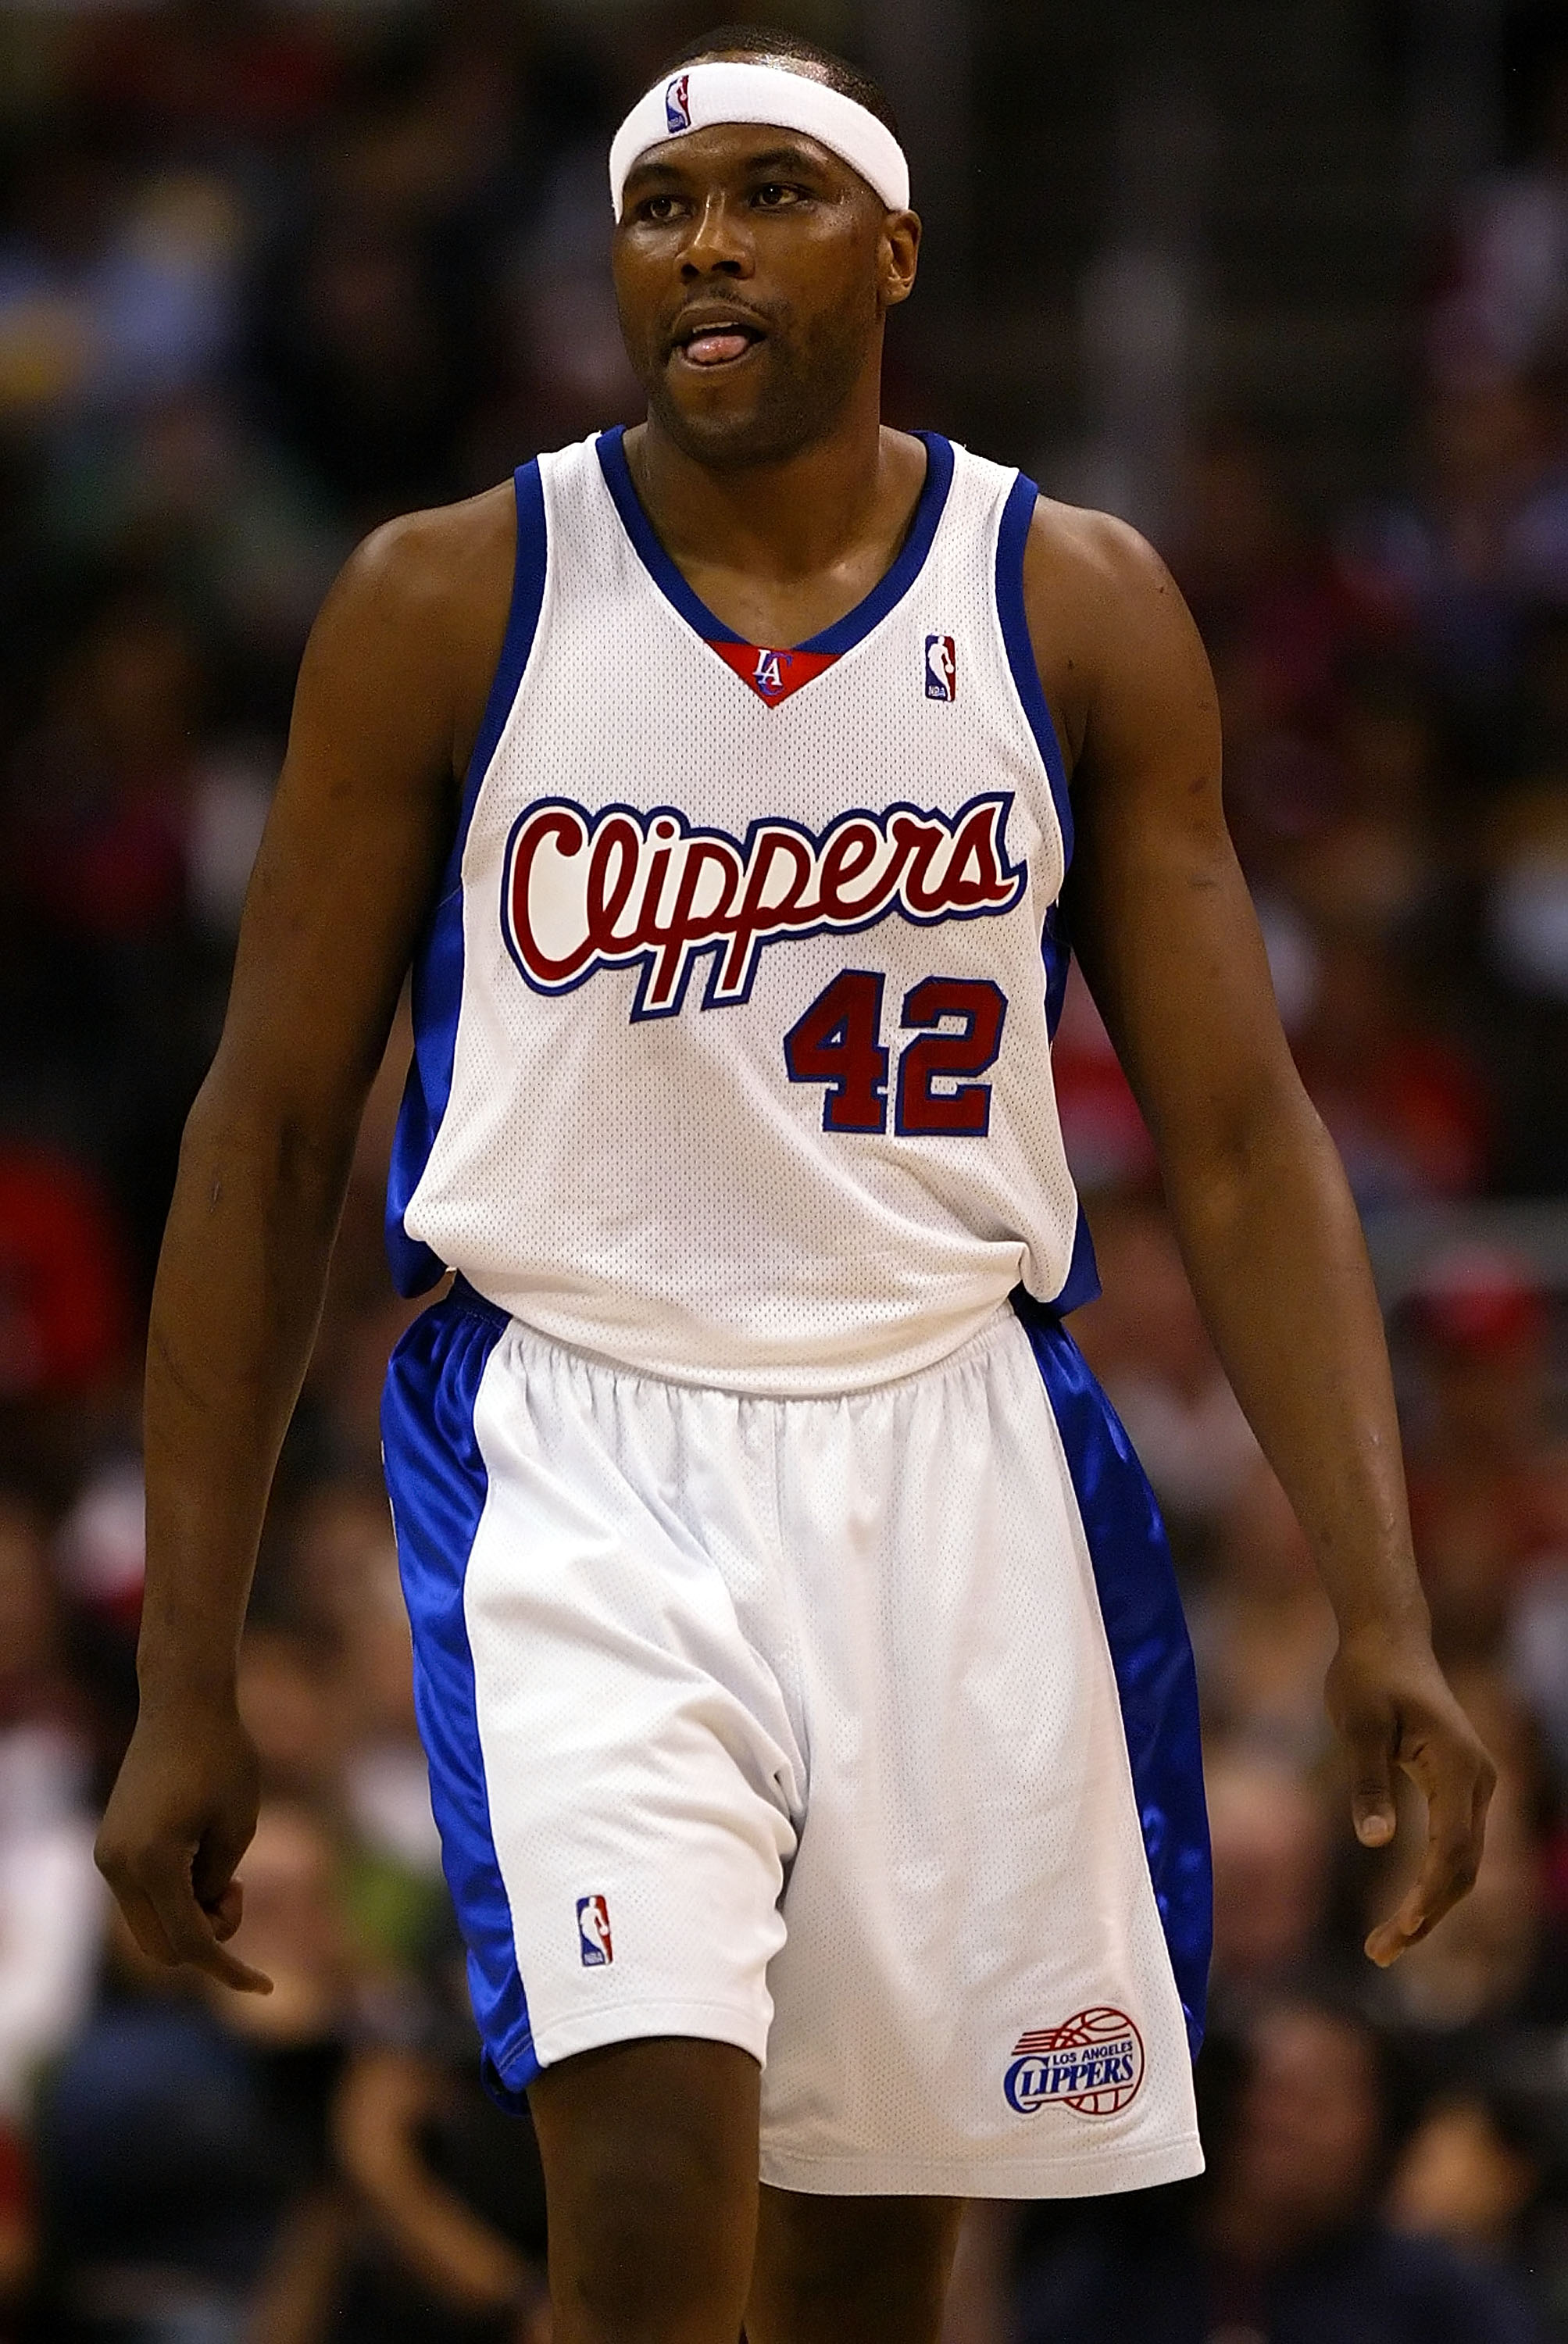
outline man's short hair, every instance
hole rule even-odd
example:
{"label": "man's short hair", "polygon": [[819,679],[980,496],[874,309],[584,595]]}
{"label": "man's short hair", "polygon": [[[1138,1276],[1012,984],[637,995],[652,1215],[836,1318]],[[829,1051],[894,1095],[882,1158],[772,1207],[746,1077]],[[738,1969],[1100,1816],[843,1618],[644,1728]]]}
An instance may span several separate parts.
{"label": "man's short hair", "polygon": [[812,65],[827,86],[867,109],[897,137],[901,135],[894,110],[881,86],[867,74],[843,56],[800,35],[774,26],[754,24],[728,24],[715,27],[667,60],[654,78],[662,79],[683,67],[733,53],[759,60],[793,60]]}

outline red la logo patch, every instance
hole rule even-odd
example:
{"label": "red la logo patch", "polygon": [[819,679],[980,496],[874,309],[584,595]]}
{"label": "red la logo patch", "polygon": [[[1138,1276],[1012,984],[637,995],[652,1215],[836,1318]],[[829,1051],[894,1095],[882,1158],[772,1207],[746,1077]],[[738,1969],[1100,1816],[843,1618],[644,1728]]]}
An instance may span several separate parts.
{"label": "red la logo patch", "polygon": [[838,654],[798,649],[774,649],[759,645],[719,641],[711,646],[724,662],[768,706],[777,705],[835,663]]}

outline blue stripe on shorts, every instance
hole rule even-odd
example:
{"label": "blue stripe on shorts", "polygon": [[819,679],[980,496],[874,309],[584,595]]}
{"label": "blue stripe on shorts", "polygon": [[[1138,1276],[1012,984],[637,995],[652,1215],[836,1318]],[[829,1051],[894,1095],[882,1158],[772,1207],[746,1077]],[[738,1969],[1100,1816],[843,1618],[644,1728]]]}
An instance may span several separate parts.
{"label": "blue stripe on shorts", "polygon": [[443,1864],[468,1949],[468,1973],[474,2014],[486,2050],[487,2078],[499,2099],[513,2103],[539,2071],[515,1947],[511,1910],[495,1849],[476,1713],[474,1670],[464,1611],[464,1578],[488,1493],[488,1473],[474,1429],[474,1409],[482,1375],[507,1321],[505,1315],[461,1284],[412,1324],[391,1355],[382,1407],[383,1456],[397,1534],[400,1572],[413,1633],[416,1712],[430,1765],[432,1805],[441,1838]]}
{"label": "blue stripe on shorts", "polygon": [[1156,1499],[1119,1420],[1064,1325],[1019,1288],[1012,1299],[1031,1344],[1059,1430],[1086,1535],[1118,1692],[1138,1815],[1156,1901],[1194,2056],[1201,2044],[1212,1929],[1212,1885],[1195,1669],[1169,1551]]}

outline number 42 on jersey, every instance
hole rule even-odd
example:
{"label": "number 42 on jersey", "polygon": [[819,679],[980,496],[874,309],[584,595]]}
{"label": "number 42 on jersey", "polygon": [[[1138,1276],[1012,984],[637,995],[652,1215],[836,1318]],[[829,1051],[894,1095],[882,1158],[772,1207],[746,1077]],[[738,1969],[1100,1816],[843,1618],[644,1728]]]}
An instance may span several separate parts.
{"label": "number 42 on jersey", "polygon": [[[984,1137],[989,1128],[991,1086],[972,1079],[990,1069],[998,1056],[1007,1004],[1000,987],[989,981],[931,975],[916,985],[904,998],[900,1030],[914,1036],[900,1047],[894,1092],[894,1129],[898,1135]],[[825,1086],[821,1127],[829,1132],[885,1132],[887,1128],[890,1051],[881,1039],[885,975],[879,972],[845,969],[820,994],[784,1037],[784,1058],[791,1081]],[[952,1086],[936,1090],[938,1080]]]}

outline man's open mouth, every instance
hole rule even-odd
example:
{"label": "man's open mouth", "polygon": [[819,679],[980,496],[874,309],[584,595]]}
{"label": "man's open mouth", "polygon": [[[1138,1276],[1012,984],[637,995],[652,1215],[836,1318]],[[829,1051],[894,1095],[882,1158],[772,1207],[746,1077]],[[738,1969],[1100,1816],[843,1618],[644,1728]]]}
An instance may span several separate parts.
{"label": "man's open mouth", "polygon": [[730,313],[706,316],[685,323],[677,330],[673,342],[673,352],[693,367],[711,369],[736,362],[764,338],[762,329],[748,320]]}

